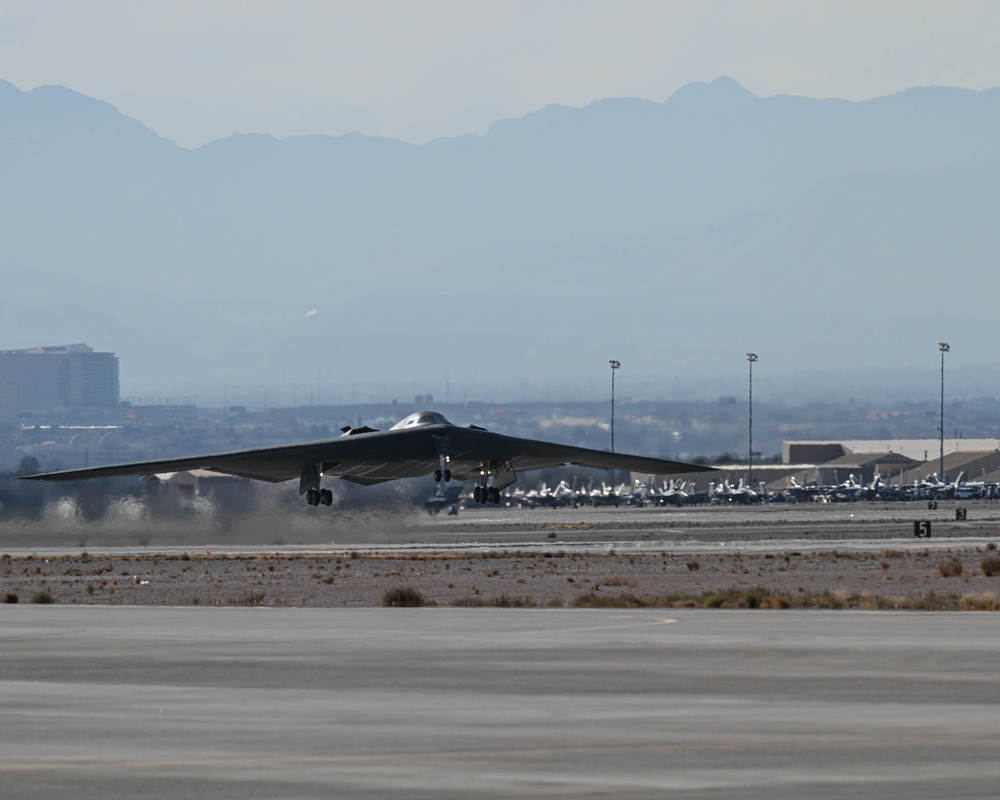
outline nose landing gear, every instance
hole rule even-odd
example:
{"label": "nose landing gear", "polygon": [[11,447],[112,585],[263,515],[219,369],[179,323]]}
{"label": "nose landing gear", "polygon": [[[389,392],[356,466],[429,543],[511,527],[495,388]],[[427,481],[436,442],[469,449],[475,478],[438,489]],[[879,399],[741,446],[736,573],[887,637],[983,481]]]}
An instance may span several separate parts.
{"label": "nose landing gear", "polygon": [[451,437],[446,434],[442,435],[437,435],[433,436],[435,449],[439,459],[439,467],[434,473],[434,480],[439,483],[443,480],[448,483],[452,477],[451,470],[446,466],[450,463],[451,441]]}

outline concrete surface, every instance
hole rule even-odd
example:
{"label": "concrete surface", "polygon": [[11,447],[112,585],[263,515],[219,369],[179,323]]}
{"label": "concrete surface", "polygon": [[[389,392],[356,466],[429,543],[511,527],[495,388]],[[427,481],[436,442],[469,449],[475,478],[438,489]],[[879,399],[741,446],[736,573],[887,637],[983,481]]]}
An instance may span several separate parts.
{"label": "concrete surface", "polygon": [[643,611],[452,609],[307,609],[0,606],[0,798],[489,798],[512,797],[665,798],[995,798],[1000,784],[1000,641],[997,615],[859,612]]}

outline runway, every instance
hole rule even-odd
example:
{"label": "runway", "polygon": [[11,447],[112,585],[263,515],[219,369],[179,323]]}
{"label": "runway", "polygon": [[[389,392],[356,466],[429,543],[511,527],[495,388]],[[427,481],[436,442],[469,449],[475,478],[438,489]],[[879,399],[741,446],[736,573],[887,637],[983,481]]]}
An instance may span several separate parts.
{"label": "runway", "polygon": [[0,793],[3,797],[426,798],[572,797],[699,798],[994,798],[1000,776],[1000,644],[994,615],[913,613],[531,610],[74,607],[0,605]]}

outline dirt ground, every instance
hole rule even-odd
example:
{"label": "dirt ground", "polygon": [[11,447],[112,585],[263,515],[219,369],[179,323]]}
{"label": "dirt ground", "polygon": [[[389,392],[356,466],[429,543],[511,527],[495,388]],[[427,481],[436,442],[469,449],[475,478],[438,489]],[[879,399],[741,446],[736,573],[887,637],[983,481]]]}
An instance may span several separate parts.
{"label": "dirt ground", "polygon": [[302,521],[253,516],[235,527],[184,524],[158,527],[139,521],[120,527],[56,520],[28,526],[0,525],[0,603],[358,607],[399,604],[492,606],[655,605],[1000,609],[1000,505],[972,506],[960,522],[953,507],[934,511],[934,541],[913,539],[914,521],[928,517],[928,508],[857,504],[837,508],[661,509],[512,510],[470,511],[457,516],[357,517],[335,514]]}
{"label": "dirt ground", "polygon": [[425,604],[559,606],[598,602],[619,603],[623,596],[666,599],[668,604],[720,593],[742,593],[756,588],[786,599],[790,605],[802,605],[805,597],[855,598],[854,605],[880,598],[891,605],[906,605],[926,596],[985,597],[1000,595],[1000,575],[988,578],[982,566],[995,556],[986,548],[934,550],[886,550],[870,553],[830,551],[812,552],[673,554],[668,552],[631,555],[566,552],[555,548],[549,552],[456,553],[407,555],[368,554],[214,555],[209,553],[156,555],[3,556],[0,565],[0,597],[7,602],[52,602],[65,604],[168,605],[245,605],[323,607],[374,606],[391,603],[394,597],[413,598],[417,592]]}

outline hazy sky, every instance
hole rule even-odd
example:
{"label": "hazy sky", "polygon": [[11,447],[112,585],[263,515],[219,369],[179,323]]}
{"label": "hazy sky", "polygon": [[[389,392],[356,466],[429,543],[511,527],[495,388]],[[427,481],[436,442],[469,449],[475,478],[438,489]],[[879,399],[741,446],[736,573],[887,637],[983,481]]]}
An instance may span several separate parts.
{"label": "hazy sky", "polygon": [[989,0],[743,0],[495,0],[227,1],[191,0],[0,0],[0,77],[26,90],[45,84],[61,84],[109,102],[166,137],[190,147],[239,132],[340,134],[352,130],[421,142],[440,136],[483,132],[496,119],[524,114],[552,102],[575,106],[613,95],[663,100],[684,83],[730,75],[759,96],[782,93],[861,100],[917,85],[940,84],[982,89],[1000,85],[1000,2]]}

